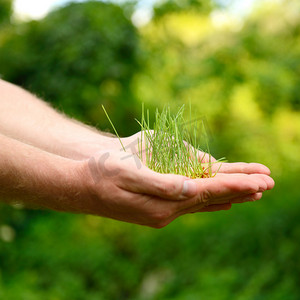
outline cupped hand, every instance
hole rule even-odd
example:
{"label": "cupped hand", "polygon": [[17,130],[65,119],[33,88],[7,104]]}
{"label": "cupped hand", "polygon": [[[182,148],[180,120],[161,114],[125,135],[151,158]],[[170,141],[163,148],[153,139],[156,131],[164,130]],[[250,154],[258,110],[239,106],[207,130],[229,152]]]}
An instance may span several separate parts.
{"label": "cupped hand", "polygon": [[137,156],[131,153],[113,150],[100,152],[83,163],[83,168],[85,187],[85,201],[81,211],[128,222],[160,228],[168,224],[179,216],[189,213],[229,209],[233,203],[258,200],[264,191],[273,188],[275,182],[267,175],[268,171],[261,164],[225,164],[221,166],[220,171],[215,177],[202,179],[190,179],[184,176],[171,174],[160,174],[153,171],[143,165]]}

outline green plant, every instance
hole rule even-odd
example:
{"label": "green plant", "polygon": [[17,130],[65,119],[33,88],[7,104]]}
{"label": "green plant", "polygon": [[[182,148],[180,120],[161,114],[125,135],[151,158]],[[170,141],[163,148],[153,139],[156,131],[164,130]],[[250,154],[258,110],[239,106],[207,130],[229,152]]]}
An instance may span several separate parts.
{"label": "green plant", "polygon": [[[212,164],[215,163],[212,159],[209,149],[207,132],[205,128],[203,120],[192,120],[190,107],[190,116],[188,121],[184,116],[185,105],[181,106],[177,113],[173,115],[169,106],[167,106],[160,112],[156,108],[155,120],[152,130],[150,124],[149,109],[145,112],[144,105],[142,105],[142,113],[141,120],[136,120],[141,127],[141,134],[138,140],[138,157],[151,169],[160,173],[169,173],[183,175],[192,178],[202,178],[213,177],[218,171],[212,172]],[[103,109],[125,152],[126,150],[115,128],[103,105]],[[202,152],[200,148],[200,136],[204,138],[206,146],[206,152]],[[223,160],[223,158],[216,161]]]}

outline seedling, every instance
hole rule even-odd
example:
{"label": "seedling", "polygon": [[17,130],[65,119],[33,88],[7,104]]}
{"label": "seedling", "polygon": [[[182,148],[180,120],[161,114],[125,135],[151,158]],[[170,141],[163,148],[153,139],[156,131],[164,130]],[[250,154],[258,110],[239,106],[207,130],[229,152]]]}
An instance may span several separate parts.
{"label": "seedling", "polygon": [[[160,113],[157,108],[155,115],[155,121],[152,130],[150,124],[149,109],[145,112],[144,105],[142,105],[142,113],[141,120],[136,120],[139,124],[141,128],[141,134],[138,140],[138,157],[151,169],[160,173],[169,173],[183,175],[192,178],[206,178],[215,176],[216,172],[212,172],[212,165],[217,162],[212,160],[209,148],[207,131],[202,120],[192,120],[191,115],[191,106],[190,109],[190,116],[188,122],[184,117],[184,105],[178,110],[177,114],[173,115],[169,106],[165,107]],[[102,107],[114,131],[117,136],[124,151],[126,151],[124,146],[115,128],[104,107]],[[206,153],[200,150],[200,140],[201,136],[204,140],[206,145]],[[224,160],[223,158],[216,161],[219,162]]]}

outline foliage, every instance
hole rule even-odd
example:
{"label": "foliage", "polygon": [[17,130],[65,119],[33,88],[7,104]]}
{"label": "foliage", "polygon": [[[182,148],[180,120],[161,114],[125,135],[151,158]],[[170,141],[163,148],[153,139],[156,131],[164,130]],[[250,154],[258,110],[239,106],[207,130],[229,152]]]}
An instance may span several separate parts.
{"label": "foliage", "polygon": [[10,22],[10,18],[12,13],[12,1],[10,0],[0,0],[0,27]]}
{"label": "foliage", "polygon": [[266,194],[262,201],[235,206],[228,212],[197,214],[182,217],[160,231],[91,216],[78,216],[53,212],[26,210],[21,207],[12,207],[2,204],[0,210],[0,299],[60,299],[126,299],[141,300],[154,299],[261,300],[300,299],[299,265],[300,213],[298,181],[300,156],[299,68],[300,64],[299,36],[300,32],[299,0],[267,2],[256,10],[242,23],[232,19],[221,25],[207,11],[198,11],[188,6],[169,10],[164,6],[164,12],[147,25],[137,31],[123,15],[126,9],[102,3],[71,4],[55,11],[42,20],[13,26],[0,33],[0,72],[4,78],[26,86],[68,113],[103,128],[110,127],[98,106],[103,103],[123,135],[132,132],[136,122],[127,122],[139,115],[140,105],[138,98],[147,105],[161,108],[167,103],[176,106],[191,102],[195,114],[206,120],[209,127],[211,151],[216,157],[225,156],[230,160],[259,161],[269,165],[276,180],[275,190]]}
{"label": "foliage", "polygon": [[164,16],[174,12],[191,11],[191,10],[206,14],[211,11],[215,4],[213,1],[197,0],[177,0],[175,1],[169,0],[165,1],[163,1],[158,3],[154,8],[154,14],[155,20],[159,19]]}
{"label": "foliage", "polygon": [[130,84],[133,75],[139,67],[137,56],[137,46],[138,40],[135,28],[125,17],[121,8],[115,5],[92,1],[85,3],[72,3],[51,13],[44,19],[40,21],[33,21],[15,26],[10,34],[5,37],[0,49],[0,74],[7,80],[23,86],[62,109],[68,114],[95,125],[106,126],[105,119],[100,108],[100,103],[105,103],[120,126],[122,134],[130,133],[133,129],[128,126],[124,127],[124,123],[130,118],[133,119],[135,115],[134,109],[135,103]]}

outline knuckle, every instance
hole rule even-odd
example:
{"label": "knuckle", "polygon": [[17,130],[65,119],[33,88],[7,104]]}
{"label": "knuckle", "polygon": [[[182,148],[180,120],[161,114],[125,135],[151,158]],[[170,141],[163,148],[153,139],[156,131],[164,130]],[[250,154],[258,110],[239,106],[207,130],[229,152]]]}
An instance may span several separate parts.
{"label": "knuckle", "polygon": [[257,192],[259,188],[258,189],[258,185],[254,184],[252,184],[248,186],[246,190],[246,192],[252,194]]}
{"label": "knuckle", "polygon": [[205,203],[205,204],[209,202],[212,197],[211,193],[208,191],[206,190],[204,191],[200,194],[198,199],[199,203]]}
{"label": "knuckle", "polygon": [[163,183],[158,186],[158,189],[160,193],[161,194],[167,197],[172,197],[177,188],[176,184],[173,182],[169,182],[167,183]]}

